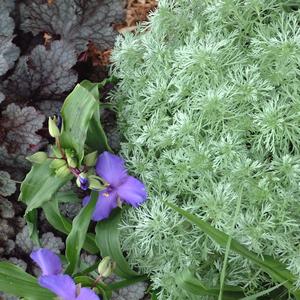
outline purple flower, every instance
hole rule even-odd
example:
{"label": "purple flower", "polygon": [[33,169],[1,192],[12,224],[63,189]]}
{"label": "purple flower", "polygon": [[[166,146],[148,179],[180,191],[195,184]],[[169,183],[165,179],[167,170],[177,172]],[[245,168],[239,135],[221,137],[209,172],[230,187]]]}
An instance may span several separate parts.
{"label": "purple flower", "polygon": [[[118,206],[118,199],[127,203],[135,207],[137,207],[145,201],[147,197],[147,193],[144,184],[136,178],[129,176],[125,167],[123,159],[108,152],[103,152],[99,157],[96,164],[96,171],[97,175],[104,179],[107,184],[105,189],[99,192],[98,200],[92,218],[95,221],[99,221],[108,218],[112,210]],[[86,205],[90,200],[90,196],[86,196],[83,200],[83,205]]]}
{"label": "purple flower", "polygon": [[40,267],[42,271],[42,275],[39,277],[38,281],[41,286],[51,291],[63,300],[100,300],[100,298],[96,295],[94,291],[88,288],[82,288],[78,289],[73,279],[69,275],[65,275],[61,274],[62,270],[61,262],[59,257],[48,249],[43,248],[32,252],[30,256],[36,264]]}
{"label": "purple flower", "polygon": [[83,190],[87,190],[89,186],[89,182],[87,178],[80,175],[79,175],[78,179],[79,177],[80,188]]}

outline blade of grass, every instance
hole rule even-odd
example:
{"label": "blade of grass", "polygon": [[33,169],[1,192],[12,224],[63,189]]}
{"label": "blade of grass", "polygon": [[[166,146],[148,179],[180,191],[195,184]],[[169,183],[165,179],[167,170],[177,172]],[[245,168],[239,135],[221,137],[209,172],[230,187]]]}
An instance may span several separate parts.
{"label": "blade of grass", "polygon": [[[296,278],[285,266],[284,264],[270,256],[264,255],[262,258],[255,253],[249,250],[244,246],[232,238],[230,249],[234,251],[244,257],[250,260],[255,264],[259,266],[262,270],[270,275],[274,282],[278,282],[283,284],[296,298],[296,299],[300,299],[300,290],[295,288],[294,283]],[[173,209],[183,216],[187,218],[190,222],[194,224],[207,234],[210,238],[216,242],[221,246],[226,247],[229,237],[227,234],[215,228],[197,216],[193,215],[188,212],[169,202],[165,202],[167,206],[171,207]]]}

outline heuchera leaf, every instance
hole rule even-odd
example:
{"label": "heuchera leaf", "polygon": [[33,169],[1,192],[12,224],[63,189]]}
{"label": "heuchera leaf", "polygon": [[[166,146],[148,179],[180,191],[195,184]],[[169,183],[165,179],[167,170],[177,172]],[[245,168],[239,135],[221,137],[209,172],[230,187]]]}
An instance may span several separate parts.
{"label": "heuchera leaf", "polygon": [[5,171],[0,171],[0,195],[3,196],[9,196],[13,194],[16,190],[16,183],[10,179],[10,174]]}
{"label": "heuchera leaf", "polygon": [[11,7],[1,5],[3,4],[1,2],[0,19],[0,37],[11,37],[13,33],[14,29],[15,26],[14,21],[10,16],[9,14],[10,14]]}
{"label": "heuchera leaf", "polygon": [[2,115],[0,118],[0,126],[2,131],[2,135],[0,137],[1,145],[5,147],[10,153],[18,153],[26,155],[30,147],[30,146],[38,144],[41,140],[40,136],[35,132],[42,128],[45,117],[40,112],[36,111],[34,107],[26,107],[22,108],[17,105],[13,103],[8,105],[4,111],[3,110]]}
{"label": "heuchera leaf", "polygon": [[12,38],[2,37],[0,35],[0,76],[6,73],[9,69],[13,67],[14,63],[17,59],[19,56],[20,52],[19,48],[15,46],[12,42]]}
{"label": "heuchera leaf", "polygon": [[76,64],[77,60],[74,50],[70,45],[61,41],[55,41],[50,45],[50,49],[48,49],[44,46],[40,45],[34,48],[29,56],[21,57],[12,76],[9,77],[3,84],[3,91],[7,97],[29,98],[33,96],[40,99],[49,99],[49,97],[60,95],[64,92],[70,90],[74,85],[77,80],[77,74],[74,70],[70,69]]}
{"label": "heuchera leaf", "polygon": [[2,0],[1,3],[1,10],[5,11],[9,11],[10,13],[15,7],[15,0]]}
{"label": "heuchera leaf", "polygon": [[[4,75],[9,69],[13,67],[14,63],[19,56],[20,52],[19,48],[12,43],[14,28],[15,27],[14,20],[10,17],[10,13],[12,9],[13,9],[15,5],[15,1],[2,0],[1,4],[0,17],[0,76]],[[4,100],[5,96],[0,90],[0,104]]]}
{"label": "heuchera leaf", "polygon": [[77,55],[85,50],[89,41],[92,41],[97,46],[102,49],[110,48],[113,44],[115,39],[116,33],[113,29],[111,24],[121,21],[124,13],[122,0],[91,0],[87,1],[73,0],[55,0],[50,5],[47,1],[41,0],[30,0],[21,6],[21,16],[22,20],[21,27],[25,32],[31,32],[35,35],[41,32],[60,35],[63,40],[71,44],[76,49]]}
{"label": "heuchera leaf", "polygon": [[54,295],[47,290],[39,286],[36,278],[23,271],[22,269],[10,263],[6,262],[0,262],[0,291],[27,299],[32,300],[53,300]]}

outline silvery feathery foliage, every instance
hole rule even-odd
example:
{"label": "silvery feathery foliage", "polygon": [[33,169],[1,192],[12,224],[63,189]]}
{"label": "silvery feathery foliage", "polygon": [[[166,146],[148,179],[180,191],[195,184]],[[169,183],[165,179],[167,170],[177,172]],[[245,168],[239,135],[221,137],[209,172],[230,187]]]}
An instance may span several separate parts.
{"label": "silvery feathery foliage", "polygon": [[44,0],[30,0],[21,5],[21,15],[22,19],[21,29],[27,32],[30,31],[35,35],[41,32],[60,35],[63,40],[74,46],[78,54],[85,50],[89,41],[94,42],[99,48],[104,49],[109,48],[113,45],[116,34],[112,27],[112,23],[122,21],[123,17],[123,6],[121,0],[93,0],[89,1],[77,0],[57,0],[50,3]]}
{"label": "silvery feathery foliage", "polygon": [[[113,54],[114,68],[113,74],[121,80],[115,98],[119,105],[120,131],[126,136],[121,150],[133,173],[139,174],[149,189],[149,201],[140,209],[126,211],[121,235],[123,248],[129,255],[130,263],[146,273],[151,273],[155,288],[162,288],[159,300],[192,299],[179,288],[173,287],[176,273],[189,268],[211,286],[218,284],[223,261],[224,250],[172,210],[165,207],[162,200],[168,200],[197,215],[217,228],[226,232],[255,252],[272,255],[284,262],[296,277],[300,278],[299,240],[300,228],[299,198],[300,162],[300,106],[299,95],[300,15],[298,10],[284,10],[279,0],[240,1],[161,0],[159,9],[152,17],[150,23],[140,28],[137,35],[127,34],[118,40]],[[226,283],[243,287],[247,293],[261,290],[270,283],[268,276],[247,260],[231,252],[226,274]],[[235,221],[233,216],[239,202],[240,208]]]}

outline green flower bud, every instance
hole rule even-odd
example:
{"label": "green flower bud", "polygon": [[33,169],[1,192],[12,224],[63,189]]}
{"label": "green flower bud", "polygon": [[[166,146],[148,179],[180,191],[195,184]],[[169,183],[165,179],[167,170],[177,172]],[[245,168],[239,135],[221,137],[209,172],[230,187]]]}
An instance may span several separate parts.
{"label": "green flower bud", "polygon": [[67,166],[66,164],[65,166],[63,166],[57,169],[56,172],[55,172],[58,177],[65,177],[69,175],[70,173],[70,171],[68,167]]}
{"label": "green flower bud", "polygon": [[96,179],[96,176],[89,176],[88,178],[89,184],[89,188],[92,190],[100,191],[104,189],[105,187],[103,185],[100,180]]}
{"label": "green flower bud", "polygon": [[26,159],[32,163],[40,164],[42,163],[48,158],[47,153],[43,152],[36,152],[36,153],[30,156],[26,157]]}
{"label": "green flower bud", "polygon": [[50,164],[50,168],[53,169],[58,169],[64,166],[66,166],[66,161],[62,159],[54,159]]}
{"label": "green flower bud", "polygon": [[98,267],[98,271],[100,276],[106,278],[104,277],[109,277],[112,273],[115,267],[115,265],[114,263],[109,256],[107,256],[102,259],[103,260],[99,263]]}
{"label": "green flower bud", "polygon": [[53,145],[51,147],[51,151],[56,158],[61,158],[63,157],[61,152],[60,151],[57,146]]}
{"label": "green flower bud", "polygon": [[70,167],[75,168],[77,167],[77,160],[74,154],[74,151],[67,149],[65,152],[68,164]]}
{"label": "green flower bud", "polygon": [[51,118],[50,116],[48,120],[48,125],[49,133],[52,137],[56,138],[60,136],[60,131],[56,124],[56,120]]}
{"label": "green flower bud", "polygon": [[89,167],[92,167],[96,165],[96,164],[98,153],[99,152],[95,151],[93,152],[92,152],[88,154],[84,157],[84,164]]}

